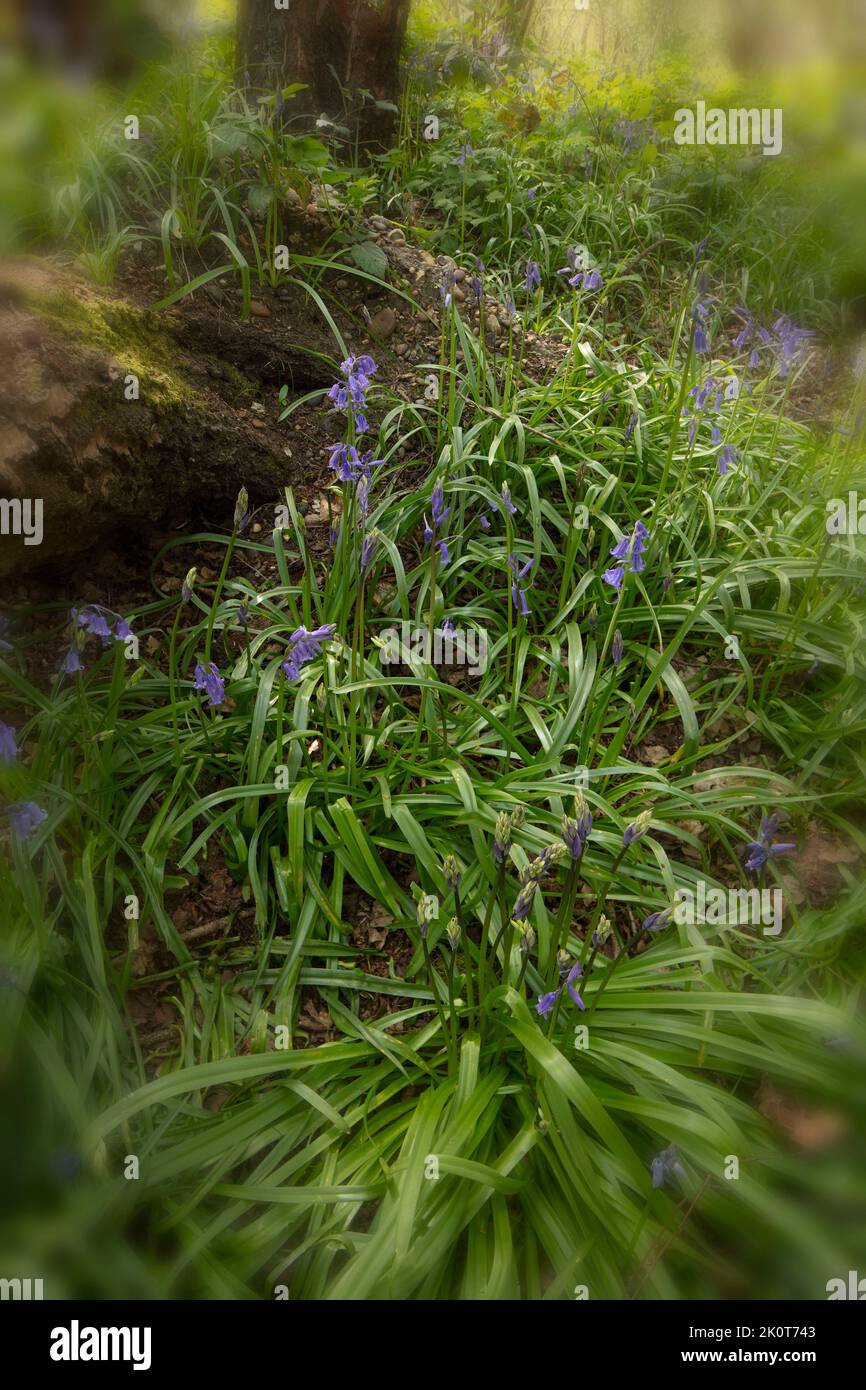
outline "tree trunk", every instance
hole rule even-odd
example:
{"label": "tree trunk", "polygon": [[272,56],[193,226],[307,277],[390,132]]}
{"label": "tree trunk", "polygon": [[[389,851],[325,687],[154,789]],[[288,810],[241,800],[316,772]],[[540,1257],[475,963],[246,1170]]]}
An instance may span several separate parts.
{"label": "tree trunk", "polygon": [[[396,112],[380,103],[399,105],[400,80],[399,61],[409,10],[408,0],[287,0],[287,8],[277,8],[274,0],[239,0],[236,39],[238,81],[250,95],[277,96],[277,116],[291,132],[314,128],[316,119],[322,114],[348,130],[347,140],[362,147],[384,149],[391,143]],[[283,104],[280,99],[283,89],[297,82],[306,87]]]}

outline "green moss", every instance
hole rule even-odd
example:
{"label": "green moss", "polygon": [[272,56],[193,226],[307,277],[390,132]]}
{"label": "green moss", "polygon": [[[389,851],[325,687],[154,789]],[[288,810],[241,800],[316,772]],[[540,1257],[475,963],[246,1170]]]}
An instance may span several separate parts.
{"label": "green moss", "polygon": [[38,293],[29,297],[29,306],[36,315],[68,339],[84,348],[99,349],[116,360],[123,374],[132,373],[139,377],[141,394],[150,403],[169,407],[205,405],[203,396],[187,379],[184,366],[168,334],[165,324],[155,312],[132,305],[125,301],[95,296],[83,297],[61,288],[46,294]]}

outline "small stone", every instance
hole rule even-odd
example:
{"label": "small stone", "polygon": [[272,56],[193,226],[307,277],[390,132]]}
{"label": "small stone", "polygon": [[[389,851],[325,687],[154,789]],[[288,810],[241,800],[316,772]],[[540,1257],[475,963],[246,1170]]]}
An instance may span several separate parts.
{"label": "small stone", "polygon": [[372,336],[379,341],[385,341],[393,332],[396,325],[396,314],[390,306],[385,306],[372,317],[369,326],[369,331]]}
{"label": "small stone", "polygon": [[396,228],[388,233],[387,237],[388,241],[398,245],[406,245],[406,240],[405,235],[400,228]]}
{"label": "small stone", "polygon": [[294,188],[287,188],[285,191],[285,199],[288,204],[293,207],[299,208],[302,204],[300,196]]}
{"label": "small stone", "polygon": [[266,422],[257,417],[252,420],[252,426],[256,429],[261,430],[266,428]]}
{"label": "small stone", "polygon": [[494,342],[498,339],[500,332],[500,326],[498,320],[492,313],[486,316],[484,325],[485,335],[487,339]]}
{"label": "small stone", "polygon": [[270,311],[267,305],[261,301],[257,300],[250,300],[249,311],[251,316],[264,318],[270,316]]}
{"label": "small stone", "polygon": [[392,349],[396,356],[401,357],[407,352],[407,345],[403,342],[395,341]]}
{"label": "small stone", "polygon": [[466,280],[467,276],[465,269],[459,268],[454,272],[455,283],[460,284]]}
{"label": "small stone", "polygon": [[453,295],[458,301],[462,302],[466,300],[466,292],[461,285],[455,283],[452,290]]}

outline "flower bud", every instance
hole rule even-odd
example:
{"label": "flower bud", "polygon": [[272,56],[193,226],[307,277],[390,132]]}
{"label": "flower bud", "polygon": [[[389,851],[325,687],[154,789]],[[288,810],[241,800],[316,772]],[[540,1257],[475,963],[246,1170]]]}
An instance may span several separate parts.
{"label": "flower bud", "polygon": [[447,855],[443,861],[443,874],[447,888],[453,893],[458,892],[461,880],[461,875],[456,858],[452,855]]}
{"label": "flower bud", "polygon": [[417,922],[421,932],[422,939],[426,937],[429,923],[438,916],[439,905],[438,900],[434,895],[422,894],[418,901],[417,908]]}
{"label": "flower bud", "polygon": [[641,813],[627,826],[623,836],[623,846],[627,848],[633,841],[641,837],[647,831],[652,819],[652,812],[648,810]]}
{"label": "flower bud", "polygon": [[238,532],[243,529],[249,514],[249,499],[247,489],[242,486],[238,493],[235,505],[233,523],[234,531]]}
{"label": "flower bud", "polygon": [[457,949],[460,941],[461,931],[459,923],[456,917],[452,917],[447,924],[446,931],[447,938],[452,951]]}

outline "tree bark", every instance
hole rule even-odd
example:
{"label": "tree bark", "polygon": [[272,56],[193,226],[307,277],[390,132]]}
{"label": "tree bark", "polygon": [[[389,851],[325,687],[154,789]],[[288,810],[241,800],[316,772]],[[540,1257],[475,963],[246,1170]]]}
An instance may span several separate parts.
{"label": "tree bark", "polygon": [[[239,83],[251,96],[265,95],[277,97],[277,116],[290,132],[312,129],[321,114],[347,128],[347,141],[365,148],[387,149],[393,134],[396,112],[376,103],[399,104],[400,84],[399,60],[408,17],[409,0],[287,0],[288,9],[277,9],[273,0],[239,0],[236,36],[236,61]],[[280,101],[283,89],[297,82],[306,86],[286,102]]]}

